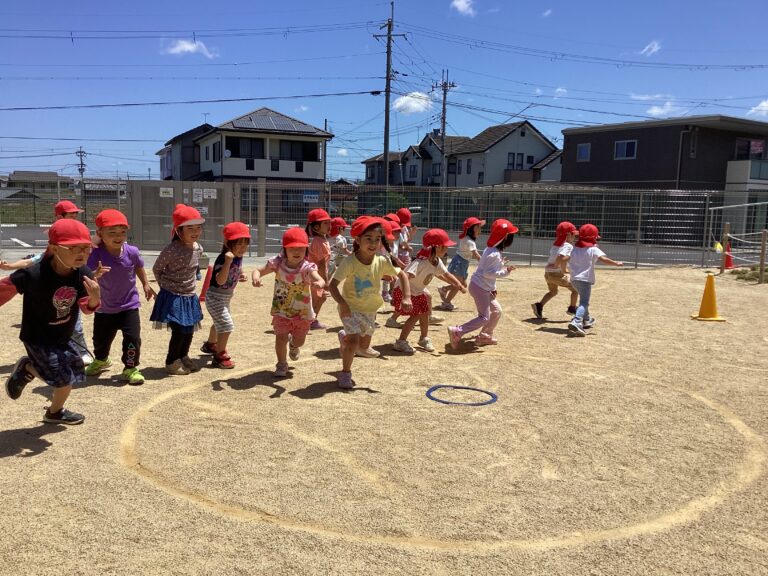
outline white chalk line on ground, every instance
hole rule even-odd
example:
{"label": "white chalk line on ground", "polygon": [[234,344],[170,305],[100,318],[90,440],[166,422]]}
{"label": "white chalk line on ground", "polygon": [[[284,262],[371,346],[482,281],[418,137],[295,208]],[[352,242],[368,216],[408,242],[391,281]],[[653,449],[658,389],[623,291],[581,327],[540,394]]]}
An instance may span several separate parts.
{"label": "white chalk line on ground", "polygon": [[[400,548],[469,553],[481,553],[507,549],[517,549],[537,551],[571,547],[660,533],[695,521],[747,487],[762,475],[767,456],[765,441],[728,408],[696,392],[657,383],[649,379],[633,375],[638,380],[675,390],[687,395],[716,413],[741,436],[747,448],[744,459],[733,466],[733,473],[712,489],[709,494],[692,500],[682,507],[657,517],[627,526],[591,531],[583,531],[545,538],[492,541],[445,540],[418,535],[410,536],[369,535],[354,533],[280,516],[261,510],[247,510],[237,506],[220,502],[209,496],[180,485],[160,473],[143,465],[139,460],[137,449],[138,428],[141,420],[155,408],[171,399],[210,385],[210,382],[195,383],[160,394],[137,410],[129,419],[119,438],[120,462],[127,468],[154,486],[173,496],[187,500],[219,514],[243,521],[271,524],[286,529],[363,544],[386,545]],[[227,379],[241,377],[260,370],[271,368],[270,364],[262,367],[254,367],[228,375]],[[540,362],[548,359],[523,355],[522,359]],[[473,375],[482,386],[487,386],[482,379]],[[350,456],[346,462],[355,462]],[[337,456],[341,451],[334,447]]]}

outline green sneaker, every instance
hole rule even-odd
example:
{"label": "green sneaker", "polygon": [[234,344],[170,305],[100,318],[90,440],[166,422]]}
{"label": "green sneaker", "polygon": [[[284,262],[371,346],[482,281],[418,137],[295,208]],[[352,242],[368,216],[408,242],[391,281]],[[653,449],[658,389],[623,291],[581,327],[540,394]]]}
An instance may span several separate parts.
{"label": "green sneaker", "polygon": [[108,358],[105,360],[100,360],[96,359],[87,366],[84,373],[88,376],[95,376],[99,374],[108,370],[112,365],[112,361]]}
{"label": "green sneaker", "polygon": [[141,385],[144,383],[145,379],[139,370],[140,369],[133,367],[135,368],[125,368],[121,374],[121,378],[127,381],[131,385]]}

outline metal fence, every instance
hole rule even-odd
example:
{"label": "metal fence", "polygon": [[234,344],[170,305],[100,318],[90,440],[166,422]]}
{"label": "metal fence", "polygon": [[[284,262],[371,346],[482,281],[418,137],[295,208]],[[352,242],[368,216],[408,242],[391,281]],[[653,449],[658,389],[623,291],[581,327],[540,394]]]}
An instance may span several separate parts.
{"label": "metal fence", "polygon": [[[568,219],[578,225],[589,222],[598,226],[602,235],[601,245],[611,257],[636,266],[682,264],[708,266],[717,264],[719,257],[712,248],[721,235],[724,222],[731,222],[731,233],[736,235],[755,234],[768,227],[768,209],[755,203],[768,201],[768,191],[739,192],[671,190],[635,190],[574,187],[565,185],[514,184],[480,188],[446,189],[431,187],[405,187],[357,186],[346,184],[280,181],[265,181],[263,199],[259,195],[259,182],[237,182],[233,185],[234,217],[250,225],[254,232],[254,251],[257,245],[259,222],[264,222],[263,236],[267,255],[278,251],[283,230],[290,226],[305,224],[307,211],[322,206],[333,216],[340,215],[349,221],[362,214],[383,215],[403,207],[410,207],[418,231],[433,227],[444,228],[456,238],[466,217],[477,216],[490,222],[497,218],[508,218],[521,229],[508,255],[523,263],[541,262],[547,257],[557,223]],[[53,206],[59,197],[4,199],[0,202],[0,225],[26,225],[45,224],[53,221]],[[73,190],[62,190],[60,196],[74,201],[85,210],[84,221],[91,226],[97,213],[104,208],[125,209],[126,199],[113,191],[88,191],[80,195]],[[204,183],[164,183],[158,180],[157,186],[179,184],[184,190],[209,185]],[[132,222],[133,227],[142,226],[145,222]],[[730,208],[731,204],[744,205]]]}

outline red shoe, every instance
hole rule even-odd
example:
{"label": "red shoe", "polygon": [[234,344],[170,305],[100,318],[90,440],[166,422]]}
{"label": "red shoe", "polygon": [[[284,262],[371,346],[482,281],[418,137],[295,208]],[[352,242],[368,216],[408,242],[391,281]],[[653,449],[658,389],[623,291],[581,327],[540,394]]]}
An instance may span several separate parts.
{"label": "red shoe", "polygon": [[205,341],[200,349],[203,354],[209,354],[214,355],[217,353],[216,342],[211,342]]}
{"label": "red shoe", "polygon": [[232,361],[230,356],[227,354],[226,350],[216,353],[213,359],[213,366],[219,368],[227,369],[231,369],[235,367],[235,365]]}

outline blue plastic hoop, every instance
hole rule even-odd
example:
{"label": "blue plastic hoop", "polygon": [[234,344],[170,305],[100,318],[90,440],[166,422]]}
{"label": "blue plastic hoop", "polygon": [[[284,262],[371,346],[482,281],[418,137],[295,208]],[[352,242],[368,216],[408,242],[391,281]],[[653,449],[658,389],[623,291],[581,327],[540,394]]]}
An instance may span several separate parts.
{"label": "blue plastic hoop", "polygon": [[[452,385],[436,385],[427,390],[426,395],[429,399],[440,403],[452,405],[477,406],[482,406],[491,404],[497,401],[498,397],[495,393],[477,388],[464,386]],[[488,395],[490,399],[480,402],[459,402],[444,400],[433,396],[433,393],[437,390],[443,388],[465,390],[473,391]]]}

